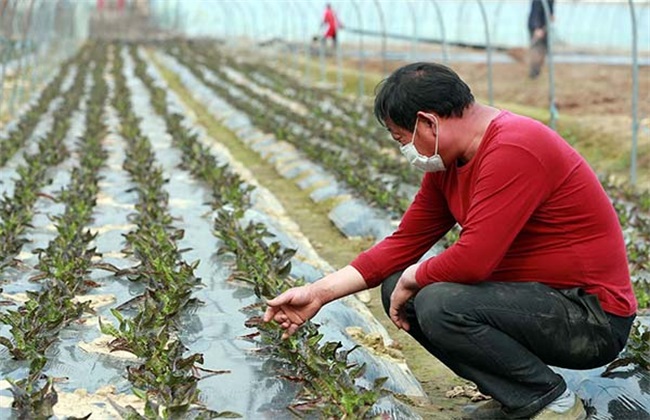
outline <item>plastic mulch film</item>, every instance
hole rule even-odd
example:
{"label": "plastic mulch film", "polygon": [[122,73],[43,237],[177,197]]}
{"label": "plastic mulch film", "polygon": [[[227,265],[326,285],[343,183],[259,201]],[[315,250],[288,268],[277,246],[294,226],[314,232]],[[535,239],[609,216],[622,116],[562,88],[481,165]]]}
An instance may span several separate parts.
{"label": "plastic mulch film", "polygon": [[[392,341],[383,327],[357,298],[352,296],[326,305],[314,319],[327,341],[340,341],[348,349],[360,344],[358,349],[350,354],[350,359],[368,366],[361,385],[368,385],[380,377],[388,377],[385,388],[397,393],[419,398],[425,395],[419,383],[408,369],[405,362],[399,353],[390,347]],[[275,236],[272,240],[280,242],[284,247],[298,250],[292,265],[292,275],[311,282],[334,270],[321,259],[295,223],[286,214],[282,206],[270,192],[259,185],[250,171],[232,158],[228,150],[216,141],[201,134],[200,139],[222,163],[226,163],[249,184],[256,187],[252,197],[253,207],[246,212],[243,223],[251,221],[264,223]],[[229,350],[233,357],[237,354],[245,355],[250,349],[246,342],[231,339],[249,333],[243,326],[244,319],[237,309],[254,302],[252,291],[227,284],[225,279],[229,273],[221,268],[217,274],[222,277],[218,282],[224,290],[217,303],[213,294],[209,299],[217,305],[218,311],[212,310],[208,318],[214,318],[222,311],[221,316],[229,318],[228,322],[219,322],[220,335],[210,338],[211,331],[210,320],[204,319],[203,315],[197,316],[203,324],[203,332],[196,342],[199,347],[195,350],[190,343],[191,351],[201,351],[204,345],[213,348],[217,345]],[[287,396],[281,395],[294,385],[281,382],[268,372],[262,374],[254,368],[263,369],[254,356],[248,356],[243,359],[221,359],[221,365],[209,365],[210,368],[227,369],[234,371],[242,368],[250,373],[248,377],[237,374],[237,378],[227,378],[223,376],[214,379],[215,383],[247,380],[264,384],[265,392],[252,392],[246,389],[248,404],[246,413],[252,413],[264,406],[280,409],[287,404]],[[390,398],[384,399],[375,409],[411,418],[418,417],[407,408]],[[169,102],[179,108],[180,103],[173,93],[168,91]],[[222,392],[236,390],[242,386],[233,384],[220,387]],[[204,385],[215,392],[216,386],[207,379]],[[160,76],[150,69],[151,74],[163,85]],[[206,353],[206,365],[211,357]],[[370,340],[374,341],[374,346],[367,345]]]}
{"label": "plastic mulch film", "polygon": [[[311,198],[315,201],[335,199],[341,202],[328,214],[331,220],[343,234],[349,237],[370,236],[381,239],[394,230],[395,222],[388,213],[372,207],[359,200],[347,205],[346,201],[351,200],[354,193],[338,182],[324,169],[312,161],[304,157],[300,151],[287,142],[277,140],[272,134],[264,133],[254,127],[246,115],[233,108],[192,75],[188,69],[181,65],[173,58],[161,52],[156,52],[157,58],[178,75],[197,100],[205,104],[210,113],[218,118],[222,124],[234,132],[245,143],[273,165],[283,177],[295,180],[300,188],[310,192]],[[345,216],[352,208],[353,212]],[[204,69],[205,73],[209,74],[208,70]],[[233,87],[233,93],[237,92]]]}
{"label": "plastic mulch film", "polygon": [[[582,398],[587,406],[587,410],[590,415],[589,419],[600,420],[635,420],[650,419],[650,371],[642,369],[636,365],[628,365],[630,366],[617,368],[610,374],[603,376],[604,367],[582,371],[554,368],[566,381],[569,389],[574,390],[578,396]],[[636,318],[645,329],[650,328],[650,316],[640,316]]]}

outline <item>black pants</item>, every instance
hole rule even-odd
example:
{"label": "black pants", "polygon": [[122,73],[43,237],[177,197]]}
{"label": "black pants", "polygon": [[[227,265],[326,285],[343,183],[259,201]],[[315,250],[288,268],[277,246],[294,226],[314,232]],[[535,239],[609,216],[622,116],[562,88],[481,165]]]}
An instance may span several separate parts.
{"label": "black pants", "polygon": [[[480,391],[503,403],[505,413],[515,418],[532,416],[566,391],[566,382],[547,365],[573,369],[587,369],[601,366],[615,359],[626,343],[634,316],[625,319],[604,313],[596,297],[585,293],[580,289],[557,290],[535,282],[522,283],[486,282],[474,285],[451,283],[435,283],[422,288],[406,307],[411,335],[434,356],[460,376],[476,383]],[[384,308],[388,312],[391,294],[402,272],[389,276],[382,284],[382,297]]]}

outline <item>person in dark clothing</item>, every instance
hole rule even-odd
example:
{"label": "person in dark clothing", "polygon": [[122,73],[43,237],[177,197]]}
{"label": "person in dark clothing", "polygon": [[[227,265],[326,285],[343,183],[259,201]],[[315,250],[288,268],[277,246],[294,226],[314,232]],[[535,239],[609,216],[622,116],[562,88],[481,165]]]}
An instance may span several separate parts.
{"label": "person in dark clothing", "polygon": [[536,0],[532,0],[528,21],[528,28],[530,39],[529,70],[529,77],[533,79],[538,77],[545,60],[548,49],[548,28],[546,14],[544,7],[543,2],[546,1],[550,17],[552,22],[554,15],[554,0]]}

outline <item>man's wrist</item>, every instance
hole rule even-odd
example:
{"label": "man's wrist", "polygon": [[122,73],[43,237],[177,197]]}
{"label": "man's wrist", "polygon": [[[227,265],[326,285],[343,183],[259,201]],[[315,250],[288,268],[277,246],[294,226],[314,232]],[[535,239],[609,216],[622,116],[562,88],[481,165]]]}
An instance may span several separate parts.
{"label": "man's wrist", "polygon": [[319,299],[322,305],[345,296],[367,289],[367,285],[361,274],[353,267],[349,265],[326,276],[320,280],[310,285],[313,289],[312,291],[315,298]]}

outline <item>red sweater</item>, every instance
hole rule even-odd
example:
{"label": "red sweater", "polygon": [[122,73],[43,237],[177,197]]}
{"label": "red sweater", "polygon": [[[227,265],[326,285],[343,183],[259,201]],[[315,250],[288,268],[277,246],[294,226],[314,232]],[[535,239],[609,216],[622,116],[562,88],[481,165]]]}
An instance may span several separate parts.
{"label": "red sweater", "polygon": [[620,316],[635,314],[637,303],[632,289],[623,235],[616,213],[606,193],[588,163],[556,133],[535,120],[502,111],[490,124],[474,157],[464,166],[451,165],[443,172],[425,174],[421,187],[395,232],[355,259],[352,264],[362,275],[369,287],[374,287],[389,275],[414,263],[458,221],[463,230],[458,241],[442,253],[423,262],[416,273],[416,280],[422,286],[435,282],[454,282],[471,284],[483,281],[539,282],[558,289],[580,287],[589,293],[597,295],[605,311]]}

